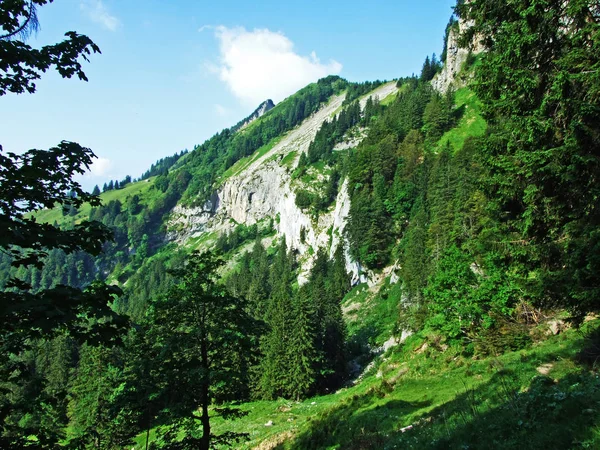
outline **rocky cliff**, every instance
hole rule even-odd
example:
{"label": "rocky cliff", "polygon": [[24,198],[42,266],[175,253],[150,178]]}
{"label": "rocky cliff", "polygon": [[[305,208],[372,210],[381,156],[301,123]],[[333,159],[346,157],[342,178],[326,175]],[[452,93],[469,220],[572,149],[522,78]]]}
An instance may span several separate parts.
{"label": "rocky cliff", "polygon": [[257,119],[261,117],[266,113],[275,107],[274,103],[270,98],[259,105],[254,112],[241,122],[240,129],[245,127]]}
{"label": "rocky cliff", "polygon": [[[353,275],[354,281],[366,281],[360,266],[349,257],[344,232],[350,204],[346,181],[342,183],[334,206],[316,220],[296,206],[293,182],[291,175],[301,153],[306,151],[322,124],[336,115],[340,110],[346,94],[331,97],[329,102],[307,119],[298,127],[284,135],[270,150],[263,154],[257,154],[238,167],[236,172],[223,181],[212,199],[200,208],[186,208],[178,205],[171,216],[169,239],[181,242],[208,233],[223,233],[234,228],[239,223],[250,225],[272,217],[278,236],[284,236],[288,246],[297,249],[302,269],[299,279],[300,284],[306,280],[306,272],[311,268],[316,249],[325,248],[332,254],[340,244],[345,244],[347,268]],[[362,98],[361,103],[363,109],[368,97],[382,99],[397,92],[395,81],[383,85]],[[355,138],[337,147],[345,149],[358,145],[360,139]],[[303,227],[305,231],[304,243],[299,238]]]}
{"label": "rocky cliff", "polygon": [[451,87],[457,88],[465,85],[467,80],[462,79],[458,76],[468,58],[470,53],[477,54],[484,50],[478,39],[474,39],[469,48],[459,47],[459,36],[472,25],[469,22],[461,19],[456,27],[452,27],[448,35],[447,48],[446,47],[447,56],[442,71],[435,76],[431,83],[434,89],[443,94]]}

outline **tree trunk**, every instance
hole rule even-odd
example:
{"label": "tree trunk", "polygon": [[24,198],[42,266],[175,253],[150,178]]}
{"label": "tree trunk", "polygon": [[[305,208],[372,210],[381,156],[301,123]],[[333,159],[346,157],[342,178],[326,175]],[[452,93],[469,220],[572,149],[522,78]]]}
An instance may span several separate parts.
{"label": "tree trunk", "polygon": [[146,440],[145,446],[145,450],[148,450],[149,443],[149,439],[151,427],[151,415],[150,408],[147,408],[147,416],[148,414],[147,421]]}
{"label": "tree trunk", "polygon": [[209,402],[209,388],[210,380],[209,375],[207,346],[206,342],[203,338],[201,345],[202,366],[205,372],[203,381],[202,382],[202,415],[201,420],[203,432],[200,444],[200,450],[209,450],[210,444],[210,426],[208,410]]}

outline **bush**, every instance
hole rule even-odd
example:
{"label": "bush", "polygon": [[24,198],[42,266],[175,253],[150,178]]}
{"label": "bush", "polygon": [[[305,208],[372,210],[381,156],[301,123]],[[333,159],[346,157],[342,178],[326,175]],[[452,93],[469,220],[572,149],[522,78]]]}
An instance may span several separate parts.
{"label": "bush", "polygon": [[577,356],[577,358],[580,362],[588,365],[593,368],[597,368],[600,364],[600,327],[597,327],[589,331],[585,334],[584,341],[584,345],[582,349]]}
{"label": "bush", "polygon": [[529,334],[529,327],[523,324],[511,322],[505,320],[497,319],[492,327],[481,330],[473,338],[475,353],[482,356],[497,356],[507,351],[521,350],[531,344],[532,340]]}
{"label": "bush", "polygon": [[313,201],[312,196],[310,193],[304,190],[299,190],[296,194],[295,203],[301,210],[305,210],[311,206]]}

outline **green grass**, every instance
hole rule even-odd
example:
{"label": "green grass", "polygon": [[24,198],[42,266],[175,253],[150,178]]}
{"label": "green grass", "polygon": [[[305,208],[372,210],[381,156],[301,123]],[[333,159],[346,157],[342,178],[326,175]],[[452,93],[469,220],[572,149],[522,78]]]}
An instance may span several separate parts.
{"label": "green grass", "polygon": [[[228,431],[248,433],[251,439],[236,448],[247,449],[257,447],[279,449],[439,449],[459,448],[480,449],[542,449],[599,448],[600,442],[600,384],[597,373],[575,363],[575,357],[582,344],[582,335],[573,329],[563,334],[554,336],[527,349],[494,357],[475,359],[461,355],[461,346],[446,348],[433,337],[413,336],[403,345],[392,350],[357,384],[328,395],[311,398],[300,402],[286,400],[249,402],[240,406],[248,415],[232,422],[213,417],[211,424],[216,435]],[[543,364],[550,364],[549,374],[541,375],[538,370]],[[143,448],[146,436],[139,436],[136,448]]]}
{"label": "green grass", "polygon": [[285,155],[285,157],[280,161],[281,166],[286,167],[291,169],[296,160],[298,153],[297,151],[292,151]]}
{"label": "green grass", "polygon": [[469,137],[475,137],[484,135],[487,125],[481,114],[481,103],[477,98],[474,92],[467,88],[460,88],[455,95],[455,102],[456,106],[462,115],[457,126],[445,133],[438,143],[438,148],[441,148],[449,142],[455,152],[461,149],[465,141]]}
{"label": "green grass", "polygon": [[[154,181],[154,176],[149,179],[129,184],[121,189],[108,191],[100,194],[100,198],[104,206],[113,200],[118,200],[125,204],[126,198],[137,194],[142,198],[142,202],[146,203],[143,198],[148,197],[147,201],[151,197],[148,192]],[[38,222],[49,223],[60,223],[73,220],[77,222],[88,219],[91,209],[90,204],[84,204],[79,210],[77,215],[73,217],[63,216],[60,208],[47,209],[39,211],[34,214]]]}
{"label": "green grass", "polygon": [[280,136],[273,139],[267,144],[263,146],[256,150],[253,154],[243,158],[239,160],[224,172],[220,178],[219,183],[222,184],[228,179],[239,174],[254,162],[269,152],[284,136]]}
{"label": "green grass", "polygon": [[219,236],[219,232],[203,232],[201,235],[194,237],[188,239],[184,244],[185,248],[191,251],[196,250],[206,250],[212,246]]}
{"label": "green grass", "polygon": [[401,296],[401,285],[390,285],[386,283],[378,293],[373,293],[368,290],[365,285],[360,285],[353,289],[344,299],[342,305],[344,309],[349,341],[357,345],[380,346],[392,335],[397,325],[398,313],[398,307]]}
{"label": "green grass", "polygon": [[[249,415],[233,423],[215,419],[212,424],[216,432],[233,431],[250,433],[250,441],[239,448],[251,448],[261,443],[269,442],[279,449],[389,449],[396,448],[433,449],[460,448],[538,449],[597,448],[600,443],[599,413],[600,385],[597,375],[573,362],[575,355],[581,345],[581,335],[575,331],[569,331],[525,350],[512,352],[499,357],[476,360],[462,356],[460,347],[436,349],[430,341],[428,350],[422,351],[423,338],[414,337],[392,354],[359,384],[326,396],[312,398],[299,403],[291,401],[253,402],[241,406]],[[549,363],[553,364],[547,377],[540,374],[536,368]],[[402,428],[411,425],[412,429],[401,432]],[[272,427],[264,426],[269,421],[274,422]]]}
{"label": "green grass", "polygon": [[383,106],[387,106],[393,103],[396,99],[398,95],[398,92],[393,92],[381,100],[380,103]]}
{"label": "green grass", "polygon": [[324,181],[320,177],[327,177],[331,173],[331,169],[324,161],[320,160],[311,164],[307,167],[305,172],[299,179],[304,186],[309,188],[313,188]]}
{"label": "green grass", "polygon": [[[235,448],[303,449],[488,449],[541,449],[600,448],[600,382],[598,372],[578,363],[576,356],[584,344],[583,332],[572,329],[535,343],[528,348],[494,357],[476,358],[463,354],[464,348],[457,344],[448,346],[437,336],[425,333],[413,336],[378,359],[373,369],[357,382],[328,395],[313,397],[300,402],[286,400],[249,402],[239,406],[248,415],[230,422],[217,417],[212,419],[211,425],[215,435],[230,431],[249,434],[249,440]],[[391,301],[397,293],[392,285],[374,297],[364,285],[354,288],[344,301],[344,307],[357,302],[365,309],[357,311],[357,320],[348,322],[350,336],[361,330],[360,321],[390,320],[395,308]],[[136,439],[136,449],[144,448],[145,434]],[[584,331],[600,325],[600,320],[584,324]],[[548,374],[540,374],[541,367],[547,368]]]}

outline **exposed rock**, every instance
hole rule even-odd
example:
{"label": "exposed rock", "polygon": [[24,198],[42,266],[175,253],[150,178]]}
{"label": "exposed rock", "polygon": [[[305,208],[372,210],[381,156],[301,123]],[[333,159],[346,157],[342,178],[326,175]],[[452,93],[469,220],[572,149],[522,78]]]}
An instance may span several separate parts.
{"label": "exposed rock", "polygon": [[400,343],[404,343],[408,337],[409,337],[413,335],[413,332],[408,330],[402,330],[400,339]]}
{"label": "exposed rock", "polygon": [[397,338],[393,336],[385,342],[382,347],[382,352],[384,352],[384,353],[391,348],[397,346],[400,342],[401,341]]}
{"label": "exposed rock", "polygon": [[470,269],[472,273],[479,276],[483,276],[484,274],[483,269],[475,262],[474,262],[470,265]]}
{"label": "exposed rock", "polygon": [[593,313],[590,313],[586,315],[584,319],[584,323],[585,323],[598,319],[599,316],[597,314]]}
{"label": "exposed rock", "polygon": [[553,364],[551,363],[546,363],[548,364],[544,364],[536,368],[537,372],[541,374],[542,375],[547,376],[553,367]]}
{"label": "exposed rock", "polygon": [[461,33],[473,25],[471,23],[460,19],[458,29],[454,28],[450,30],[447,44],[446,61],[441,72],[437,74],[431,82],[433,88],[442,94],[448,91],[451,86],[455,87],[459,87],[458,75],[467,59],[471,51],[474,54],[480,53],[484,50],[476,38],[471,45],[471,49],[459,47],[458,42]]}
{"label": "exposed rock", "polygon": [[256,110],[245,119],[240,127],[241,130],[257,119],[262,116],[267,112],[276,106],[270,98],[259,105]]}
{"label": "exposed rock", "polygon": [[351,313],[360,309],[361,308],[361,304],[357,302],[354,302],[342,307],[342,313],[343,315],[347,315]]}
{"label": "exposed rock", "polygon": [[400,379],[410,371],[411,370],[407,367],[402,367],[404,368],[401,368],[395,373],[387,379],[387,382],[391,384],[396,384],[398,381]]}
{"label": "exposed rock", "polygon": [[423,344],[416,349],[415,348],[415,353],[419,354],[423,353],[427,350],[429,346],[427,342],[424,342]]}
{"label": "exposed rock", "polygon": [[385,279],[390,278],[396,274],[396,271],[400,269],[399,265],[397,260],[393,265],[388,266],[382,269],[381,273],[375,273],[372,271],[368,271],[367,276],[367,283],[369,287],[372,292],[377,292],[382,286]]}
{"label": "exposed rock", "polygon": [[273,421],[271,420],[269,421],[266,423],[265,422],[265,427],[270,427],[274,425]]}
{"label": "exposed rock", "polygon": [[376,99],[381,101],[390,95],[395,94],[397,91],[396,82],[390,82],[392,83],[387,83],[381,86],[372,92],[363,97],[360,101],[361,108],[365,109],[364,108],[369,97],[375,100]]}
{"label": "exposed rock", "polygon": [[548,329],[547,333],[549,334],[556,335],[564,331],[568,328],[566,323],[563,320],[557,319],[548,322]]}
{"label": "exposed rock", "polygon": [[[348,251],[348,243],[343,237],[350,206],[350,198],[346,181],[342,184],[333,211],[320,215],[318,221],[313,221],[309,215],[296,206],[291,176],[286,167],[281,165],[282,158],[294,151],[298,158],[301,152],[305,152],[324,121],[331,119],[342,104],[345,94],[333,98],[296,128],[287,133],[271,150],[252,161],[240,172],[225,180],[210,202],[200,208],[186,208],[179,206],[174,209],[168,225],[168,240],[180,242],[207,232],[223,233],[233,229],[237,223],[251,225],[264,219],[277,218],[274,223],[278,236],[285,236],[288,247],[296,249],[300,255],[299,261],[301,268],[298,280],[300,284],[305,283],[318,248],[328,248],[331,256],[339,245],[344,244],[347,270],[352,274],[353,284],[367,281],[360,265],[351,258]],[[382,85],[372,93],[373,97],[384,98],[397,90],[394,82]],[[305,228],[305,241],[300,242],[300,231]],[[361,100],[361,104],[366,103],[366,98]]]}

